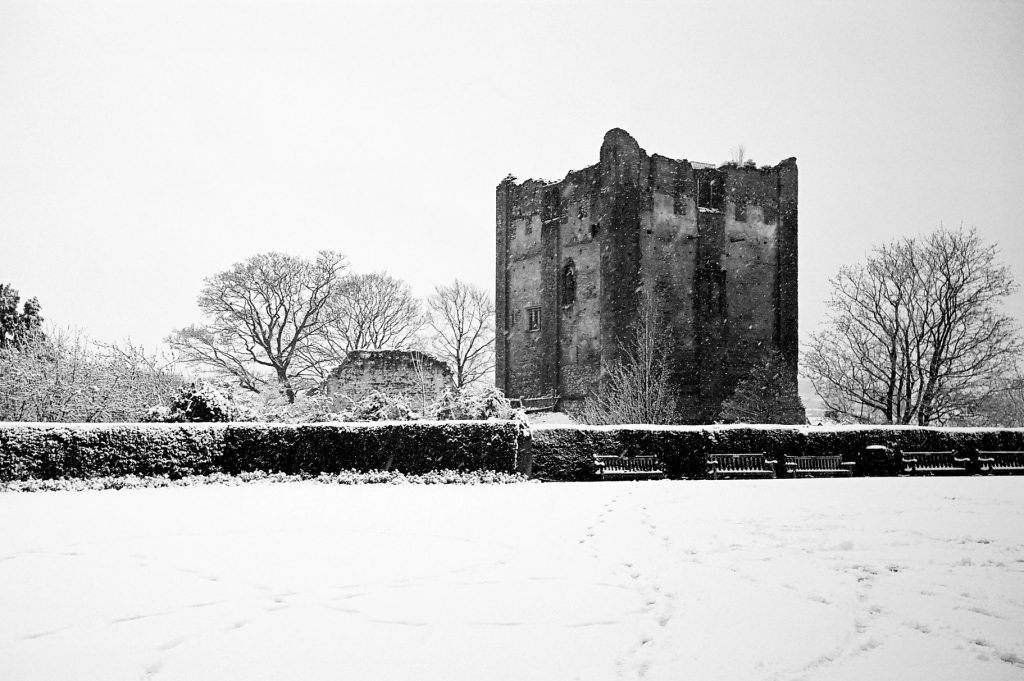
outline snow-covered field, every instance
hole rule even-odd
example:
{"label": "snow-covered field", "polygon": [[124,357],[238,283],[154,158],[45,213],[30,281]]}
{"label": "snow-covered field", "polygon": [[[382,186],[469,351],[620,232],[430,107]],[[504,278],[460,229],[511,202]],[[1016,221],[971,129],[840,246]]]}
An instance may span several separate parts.
{"label": "snow-covered field", "polygon": [[0,680],[80,680],[377,679],[441,680],[692,679],[1019,679],[1024,677],[1024,477],[543,484],[495,486],[334,486],[306,483],[0,495]]}

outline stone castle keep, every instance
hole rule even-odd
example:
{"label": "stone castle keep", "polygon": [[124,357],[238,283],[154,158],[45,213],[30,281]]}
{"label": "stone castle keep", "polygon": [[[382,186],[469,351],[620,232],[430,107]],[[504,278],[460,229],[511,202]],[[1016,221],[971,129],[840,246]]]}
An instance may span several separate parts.
{"label": "stone castle keep", "polygon": [[497,186],[496,233],[497,385],[510,397],[558,396],[560,409],[571,411],[600,381],[602,365],[615,360],[637,321],[641,291],[657,303],[673,342],[672,368],[680,397],[681,417],[688,422],[708,422],[716,417],[722,402],[766,352],[777,351],[785,361],[785,380],[796,386],[797,330],[797,164],[792,157],[771,168],[715,166],[647,154],[627,132],[615,128],[605,135],[598,164],[570,173],[559,182],[506,179]]}

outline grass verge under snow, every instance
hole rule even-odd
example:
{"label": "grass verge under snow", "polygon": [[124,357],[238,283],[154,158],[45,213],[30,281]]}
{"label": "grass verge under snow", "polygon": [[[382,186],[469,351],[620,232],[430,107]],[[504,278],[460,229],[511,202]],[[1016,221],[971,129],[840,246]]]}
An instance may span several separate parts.
{"label": "grass verge under snow", "polygon": [[360,484],[419,484],[423,485],[444,484],[508,484],[529,481],[524,475],[493,471],[466,471],[448,470],[434,471],[424,474],[407,474],[397,471],[361,471],[349,470],[336,473],[322,473],[316,476],[279,473],[269,473],[262,471],[244,472],[234,475],[219,473],[207,475],[195,475],[172,478],[165,476],[139,476],[135,475],[33,480],[0,482],[0,492],[84,491],[93,490],[153,488],[205,485],[235,485],[255,483],[278,483],[312,481],[325,484],[355,485]]}
{"label": "grass verge under snow", "polygon": [[961,477],[449,486],[403,485],[207,485],[172,488],[0,495],[0,679],[154,679],[158,680],[363,679],[386,680],[620,679],[855,680],[868,679],[1020,679],[1024,669],[1024,478]]}

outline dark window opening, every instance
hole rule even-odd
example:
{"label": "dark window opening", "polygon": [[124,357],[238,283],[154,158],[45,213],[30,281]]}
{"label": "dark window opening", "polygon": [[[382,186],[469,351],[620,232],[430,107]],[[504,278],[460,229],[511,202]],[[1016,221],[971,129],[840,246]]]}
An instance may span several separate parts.
{"label": "dark window opening", "polygon": [[678,215],[687,215],[687,204],[686,197],[680,193],[678,193],[674,196],[673,203],[673,212]]}
{"label": "dark window opening", "polygon": [[711,267],[702,270],[699,279],[698,295],[701,301],[700,306],[705,314],[725,318],[728,314],[727,279],[727,273],[723,269]]}
{"label": "dark window opening", "polygon": [[718,312],[724,316],[727,312],[727,291],[726,280],[727,274],[725,270],[719,270],[717,274],[718,298]]}
{"label": "dark window opening", "polygon": [[590,226],[590,235],[591,239],[596,238],[599,231],[599,223],[592,223]]}
{"label": "dark window opening", "polygon": [[563,306],[567,307],[573,305],[576,295],[576,269],[573,261],[569,259],[563,268],[561,285],[562,293],[561,298]]}
{"label": "dark window opening", "polygon": [[724,185],[721,179],[706,176],[698,180],[698,208],[717,210],[721,210],[722,203],[724,196]]}
{"label": "dark window opening", "polygon": [[734,217],[735,221],[741,222],[745,222],[747,219],[747,206],[745,202],[736,202],[734,209],[735,212]]}
{"label": "dark window opening", "polygon": [[541,322],[541,307],[532,307],[527,309],[527,331],[539,331]]}

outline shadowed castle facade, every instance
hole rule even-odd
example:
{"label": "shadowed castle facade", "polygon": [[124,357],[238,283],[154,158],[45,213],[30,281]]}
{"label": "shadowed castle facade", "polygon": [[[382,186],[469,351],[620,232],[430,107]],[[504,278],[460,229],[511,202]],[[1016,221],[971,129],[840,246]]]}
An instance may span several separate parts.
{"label": "shadowed castle facade", "polygon": [[[497,385],[510,397],[559,396],[560,409],[569,410],[596,388],[603,365],[615,360],[637,321],[641,291],[656,301],[673,342],[672,365],[683,420],[706,423],[716,417],[722,402],[765,352],[779,352],[786,366],[784,379],[795,388],[797,353],[797,165],[792,157],[771,168],[718,166],[647,154],[627,132],[615,128],[605,135],[598,164],[570,173],[559,182],[504,180],[497,188],[496,225]],[[802,407],[794,403],[794,419],[802,420]]]}

